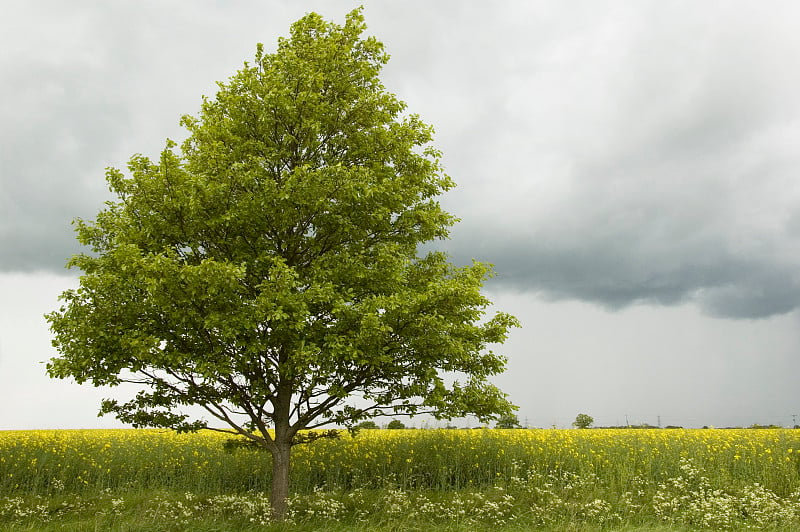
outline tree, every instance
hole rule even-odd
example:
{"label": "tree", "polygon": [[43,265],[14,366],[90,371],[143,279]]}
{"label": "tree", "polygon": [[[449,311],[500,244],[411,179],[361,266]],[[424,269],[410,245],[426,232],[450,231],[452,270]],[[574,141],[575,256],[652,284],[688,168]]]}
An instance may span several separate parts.
{"label": "tree", "polygon": [[[505,358],[487,349],[490,344],[502,343],[517,320],[506,313],[485,314],[490,302],[479,292],[492,267],[478,262],[456,268],[442,252],[419,252],[421,243],[446,238],[455,218],[443,210],[434,198],[454,185],[441,169],[439,152],[430,145],[433,130],[384,87],[377,76],[389,57],[375,37],[361,38],[366,27],[360,9],[350,12],[344,25],[329,23],[313,12],[296,22],[271,55],[259,44],[253,61],[220,86],[215,99],[204,99],[198,117],[184,116],[181,121],[189,136],[180,146],[168,138],[157,162],[138,154],[129,159],[129,177],[116,168],[107,169],[106,178],[115,198],[92,221],[76,220],[77,238],[93,252],[74,256],[68,264],[83,270],[78,289],[63,292],[61,308],[47,315],[59,355],[47,364],[49,376],[111,386],[134,382],[141,389],[131,401],[104,400],[100,410],[136,427],[166,427],[181,431],[208,429],[236,434],[268,449],[272,458],[271,508],[277,520],[285,516],[291,447],[316,437],[304,430],[333,424],[351,426],[376,416],[430,414],[442,419],[473,414],[486,421],[515,409],[488,378],[505,370]],[[200,405],[205,417],[190,416],[185,406]]]}
{"label": "tree", "polygon": [[591,416],[582,413],[577,415],[575,421],[571,424],[575,427],[580,429],[584,429],[588,428],[593,424],[594,420]]}
{"label": "tree", "polygon": [[388,423],[386,427],[388,429],[404,429],[406,428],[404,422],[403,424],[400,420],[394,419]]}
{"label": "tree", "polygon": [[375,421],[371,420],[365,420],[355,425],[356,428],[361,429],[378,429],[379,427]]}
{"label": "tree", "polygon": [[494,428],[503,429],[514,429],[521,428],[517,414],[509,413],[499,417],[497,422]]}

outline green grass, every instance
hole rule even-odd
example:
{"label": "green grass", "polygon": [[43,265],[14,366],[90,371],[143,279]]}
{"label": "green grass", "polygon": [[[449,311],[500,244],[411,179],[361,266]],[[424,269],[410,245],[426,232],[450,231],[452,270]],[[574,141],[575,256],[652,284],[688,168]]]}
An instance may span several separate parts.
{"label": "green grass", "polygon": [[[576,516],[547,523],[522,513],[509,522],[496,522],[491,516],[484,519],[440,517],[434,518],[406,513],[390,514],[374,512],[367,516],[360,516],[351,510],[334,518],[319,517],[314,519],[303,518],[280,524],[271,523],[263,524],[253,523],[246,514],[237,513],[239,506],[192,511],[185,494],[155,491],[133,494],[106,494],[78,499],[71,496],[55,497],[45,503],[47,510],[41,509],[39,514],[23,519],[6,519],[0,522],[4,531],[12,532],[25,530],[48,531],[156,531],[160,532],[179,531],[259,531],[272,532],[295,531],[482,531],[568,531],[583,532],[602,530],[649,532],[697,531],[705,528],[680,524],[665,524],[639,519],[602,524],[590,521],[582,521]],[[391,494],[380,489],[362,495],[358,501],[362,504],[380,506]],[[759,530],[797,530],[794,523],[779,525],[758,527]],[[439,494],[433,498],[443,505],[453,501],[447,495]],[[742,523],[727,530],[753,529]],[[125,501],[115,506],[111,501],[121,499]],[[33,506],[41,506],[44,502],[37,500]],[[427,495],[415,494],[418,498]],[[72,507],[65,510],[65,504]]]}
{"label": "green grass", "polygon": [[800,530],[800,431],[650,430],[448,430],[366,431],[354,439],[325,440],[294,448],[290,523],[276,525],[268,520],[269,454],[249,449],[224,450],[225,437],[212,433],[180,435],[164,431],[97,431],[0,431],[0,530],[272,530],[626,530]]}

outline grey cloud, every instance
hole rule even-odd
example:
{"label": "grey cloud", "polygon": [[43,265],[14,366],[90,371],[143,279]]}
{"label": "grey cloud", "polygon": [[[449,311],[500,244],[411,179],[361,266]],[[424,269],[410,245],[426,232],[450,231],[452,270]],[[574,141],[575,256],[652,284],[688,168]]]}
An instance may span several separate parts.
{"label": "grey cloud", "polygon": [[[0,111],[0,245],[0,271],[62,270],[67,258],[80,250],[69,222],[76,217],[92,218],[109,196],[104,179],[105,166],[122,166],[134,152],[157,153],[166,137],[180,134],[177,123],[181,113],[194,112],[200,101],[201,90],[213,85],[213,78],[197,83],[196,64],[204,62],[203,54],[192,55],[192,45],[203,36],[199,31],[194,40],[182,38],[183,27],[177,24],[182,9],[171,3],[159,4],[160,17],[151,17],[154,6],[146,3],[124,6],[77,2],[67,6],[59,2],[18,5],[4,20],[14,22],[5,33],[6,51],[0,61],[5,77],[0,96],[7,103]],[[194,18],[198,26],[215,25],[219,32],[229,24],[223,15],[212,21],[214,11]]]}
{"label": "grey cloud", "polygon": [[624,9],[623,18],[590,14],[597,24],[563,25],[559,38],[522,59],[529,68],[517,69],[503,103],[488,87],[480,100],[497,112],[486,128],[459,138],[467,144],[455,147],[453,176],[463,185],[444,204],[465,220],[446,246],[460,262],[474,256],[497,264],[497,286],[540,293],[555,299],[581,299],[618,309],[635,303],[670,304],[693,301],[711,315],[736,318],[759,318],[788,312],[800,306],[800,243],[796,230],[800,199],[797,177],[800,106],[793,95],[800,89],[800,76],[785,66],[800,61],[800,42],[785,20],[797,9],[786,4],[768,14],[737,2],[723,10],[709,6],[643,3]]}
{"label": "grey cloud", "polygon": [[696,299],[704,309],[713,315],[736,318],[761,318],[793,311],[800,305],[800,282],[798,282],[796,264],[782,267],[771,265],[757,265],[732,282],[726,285],[708,288],[698,294]]}
{"label": "grey cloud", "polygon": [[[769,11],[741,1],[721,5],[656,1],[621,4],[526,2],[478,5],[459,2],[377,4],[365,6],[369,32],[385,42],[392,58],[385,72],[385,84],[436,129],[446,168],[460,186],[441,200],[446,208],[464,220],[445,246],[459,262],[474,257],[497,264],[496,285],[562,299],[583,299],[614,309],[641,302],[666,306],[692,300],[713,316],[760,317],[791,311],[800,303],[800,184],[797,180],[800,73],[789,66],[800,63],[800,40],[792,23],[800,11],[794,3],[775,3]],[[272,46],[277,35],[286,35],[289,23],[311,9],[338,21],[356,2],[250,3],[238,11],[217,3],[142,2],[134,5],[52,4],[50,12],[22,12],[23,23],[5,28],[9,51],[0,61],[8,80],[0,96],[16,104],[0,110],[0,271],[58,269],[76,248],[68,221],[75,216],[92,217],[107,194],[101,173],[106,165],[122,166],[132,153],[157,154],[165,137],[181,136],[177,117],[197,110],[201,94],[213,94],[215,80],[224,79],[251,55],[256,41]]]}
{"label": "grey cloud", "polygon": [[[123,167],[134,152],[156,156],[166,137],[180,139],[184,131],[177,125],[181,115],[198,111],[202,94],[214,94],[216,80],[224,80],[251,57],[259,40],[272,47],[278,35],[286,35],[291,22],[316,6],[284,2],[241,2],[234,9],[226,3],[202,1],[189,4],[175,0],[126,3],[100,3],[82,0],[67,4],[55,1],[19,3],[5,11],[0,26],[0,45],[4,49],[0,64],[5,77],[0,96],[7,104],[0,109],[0,250],[0,272],[45,270],[62,271],[66,258],[80,250],[69,223],[75,217],[92,218],[109,196],[104,179],[105,166]],[[326,5],[338,19],[355,6],[350,2],[333,2]]]}
{"label": "grey cloud", "polygon": [[701,245],[680,247],[676,242],[664,242],[658,247],[647,241],[647,234],[629,235],[630,239],[589,236],[579,245],[548,244],[522,235],[502,237],[483,228],[456,228],[452,240],[438,246],[449,252],[457,263],[464,264],[473,259],[494,263],[496,276],[488,285],[498,289],[537,293],[551,300],[574,299],[590,301],[610,309],[620,309],[637,304],[675,305],[693,301],[711,315],[729,318],[762,318],[795,310],[800,304],[800,281],[797,264],[776,262],[772,257],[747,257],[732,255],[721,242],[707,242]]}
{"label": "grey cloud", "polygon": [[33,59],[24,71],[7,69],[7,87],[22,87],[18,94],[2,96],[5,101],[13,100],[14,104],[6,107],[2,113],[3,128],[0,133],[0,169],[2,208],[0,212],[0,246],[4,251],[0,258],[0,270],[61,269],[69,255],[77,251],[69,221],[76,216],[87,216],[102,203],[103,187],[93,184],[91,178],[102,177],[102,154],[111,152],[113,144],[104,132],[125,124],[126,113],[123,108],[97,96],[103,81],[100,73],[82,65],[53,65],[37,64]]}

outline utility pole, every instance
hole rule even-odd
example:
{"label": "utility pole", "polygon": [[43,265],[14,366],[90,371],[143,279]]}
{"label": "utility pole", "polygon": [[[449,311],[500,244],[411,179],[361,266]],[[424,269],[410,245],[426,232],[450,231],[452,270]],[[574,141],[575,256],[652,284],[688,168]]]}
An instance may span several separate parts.
{"label": "utility pole", "polygon": [[658,428],[661,428],[661,417],[659,414],[657,417],[657,424]]}

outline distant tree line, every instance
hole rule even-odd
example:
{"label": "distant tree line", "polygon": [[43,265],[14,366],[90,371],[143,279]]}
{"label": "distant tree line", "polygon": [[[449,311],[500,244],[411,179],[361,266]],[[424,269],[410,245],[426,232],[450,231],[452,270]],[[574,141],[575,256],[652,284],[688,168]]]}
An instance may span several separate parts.
{"label": "distant tree line", "polygon": [[[578,429],[594,428],[601,429],[683,429],[683,426],[676,425],[656,426],[646,423],[641,423],[625,425],[593,426],[594,419],[587,414],[579,414],[571,425]],[[397,419],[393,419],[382,427],[372,420],[364,421],[356,426],[360,429],[403,429],[407,428],[412,429],[417,428],[412,426],[408,427],[403,423]],[[499,417],[494,427],[498,429],[508,429],[539,428],[537,427],[523,427],[515,414],[507,414]],[[774,424],[760,424],[756,423],[746,427],[736,426],[718,427],[725,429],[780,429],[785,427]],[[449,424],[444,428],[449,429],[456,429],[459,427]],[[706,425],[702,429],[710,429],[715,427]],[[795,425],[791,428],[800,429],[800,425]],[[475,427],[476,428],[490,428],[486,426]]]}

